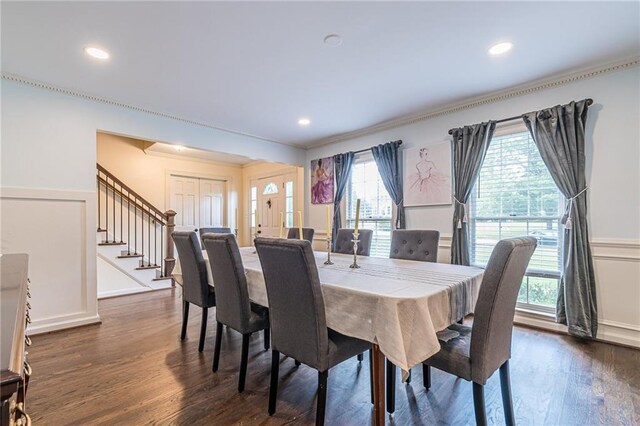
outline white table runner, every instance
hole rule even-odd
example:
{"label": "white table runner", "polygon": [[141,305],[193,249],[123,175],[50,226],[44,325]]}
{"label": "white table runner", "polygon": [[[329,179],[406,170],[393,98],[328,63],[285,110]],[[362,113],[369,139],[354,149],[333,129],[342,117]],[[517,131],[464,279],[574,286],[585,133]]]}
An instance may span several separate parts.
{"label": "white table runner", "polygon": [[[408,369],[438,352],[440,348],[436,333],[473,311],[484,270],[478,268],[446,264],[368,257],[358,257],[359,269],[350,269],[352,255],[332,254],[333,265],[324,265],[326,253],[315,253],[325,304],[327,326],[341,333],[378,344],[384,355],[403,370],[403,375],[406,379]],[[253,248],[247,247],[240,250],[246,274],[251,301],[268,307],[265,283],[258,255],[253,253]],[[177,261],[173,276],[181,283],[180,265]],[[209,283],[213,284],[208,262]]]}

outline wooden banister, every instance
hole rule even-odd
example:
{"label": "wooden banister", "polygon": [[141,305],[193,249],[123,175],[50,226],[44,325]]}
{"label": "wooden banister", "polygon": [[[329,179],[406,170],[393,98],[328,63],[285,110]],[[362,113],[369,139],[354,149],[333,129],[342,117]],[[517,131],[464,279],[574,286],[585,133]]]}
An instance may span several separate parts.
{"label": "wooden banister", "polygon": [[175,266],[176,260],[174,256],[174,241],[172,236],[175,226],[175,217],[177,213],[172,210],[168,210],[164,213],[167,219],[166,229],[167,227],[166,248],[166,255],[165,259],[164,272],[164,276],[170,276]]}

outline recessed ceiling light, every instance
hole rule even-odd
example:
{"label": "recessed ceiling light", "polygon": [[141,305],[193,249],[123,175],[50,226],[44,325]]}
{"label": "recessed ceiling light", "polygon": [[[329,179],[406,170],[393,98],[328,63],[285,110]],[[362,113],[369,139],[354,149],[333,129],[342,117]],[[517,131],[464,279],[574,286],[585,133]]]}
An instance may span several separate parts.
{"label": "recessed ceiling light", "polygon": [[94,47],[86,47],[85,50],[86,53],[91,56],[98,59],[105,60],[109,58],[110,56],[108,52],[104,50]]}
{"label": "recessed ceiling light", "polygon": [[342,38],[337,34],[328,34],[324,39],[324,43],[330,46],[338,46],[342,44]]}
{"label": "recessed ceiling light", "polygon": [[175,145],[174,147],[176,151],[180,152],[184,150],[186,148],[183,146],[179,145]]}
{"label": "recessed ceiling light", "polygon": [[301,126],[307,126],[312,122],[307,118],[302,118],[298,120],[298,124]]}
{"label": "recessed ceiling light", "polygon": [[507,52],[512,49],[514,43],[510,42],[501,42],[494,45],[490,48],[488,52],[492,55],[498,55],[503,54]]}

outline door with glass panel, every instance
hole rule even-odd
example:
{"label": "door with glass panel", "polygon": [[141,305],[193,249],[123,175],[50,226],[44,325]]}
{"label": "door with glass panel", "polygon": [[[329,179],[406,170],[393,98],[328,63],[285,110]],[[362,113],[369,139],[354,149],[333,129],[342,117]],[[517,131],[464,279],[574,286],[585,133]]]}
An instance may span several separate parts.
{"label": "door with glass panel", "polygon": [[273,177],[265,178],[258,180],[258,215],[260,228],[262,236],[271,237],[278,237],[280,228],[280,213],[284,213],[285,190],[284,185],[284,176],[275,176]]}

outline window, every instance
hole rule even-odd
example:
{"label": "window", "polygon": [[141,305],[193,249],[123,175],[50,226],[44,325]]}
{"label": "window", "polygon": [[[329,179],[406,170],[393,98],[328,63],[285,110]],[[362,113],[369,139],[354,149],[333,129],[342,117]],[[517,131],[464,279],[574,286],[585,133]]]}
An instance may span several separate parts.
{"label": "window", "polygon": [[257,207],[257,187],[252,185],[251,190],[251,201],[250,199],[251,207],[250,213],[251,215],[251,222],[250,226],[255,228],[256,224],[256,219],[255,214]]}
{"label": "window", "polygon": [[477,266],[485,266],[494,247],[501,238],[529,235],[538,239],[538,246],[531,260],[518,297],[518,307],[539,311],[553,313],[555,309],[562,259],[562,226],[560,222],[565,201],[542,160],[537,148],[528,131],[520,131],[493,137],[477,181],[470,197],[469,212],[471,263]]}
{"label": "window", "polygon": [[285,184],[285,227],[290,228],[294,227],[293,226],[293,181],[287,181]]}
{"label": "window", "polygon": [[358,159],[353,166],[351,176],[348,184],[346,196],[346,228],[353,228],[355,224],[355,216],[356,200],[361,198],[360,221],[360,228],[374,230],[371,251],[371,256],[388,257],[390,249],[390,242],[392,223],[392,201],[385,188],[374,160],[369,158]]}
{"label": "window", "polygon": [[263,191],[263,195],[267,195],[276,194],[279,192],[277,184],[273,182],[269,182],[271,183],[266,184]]}

